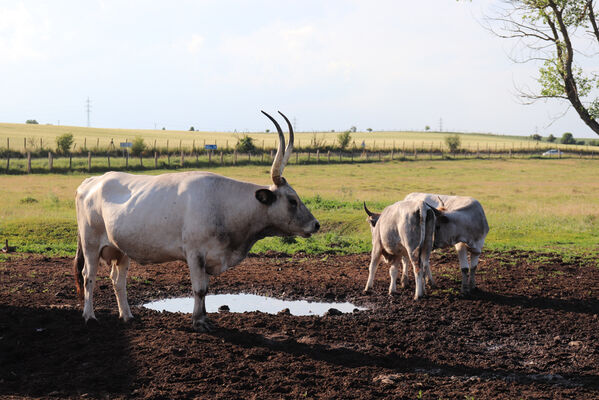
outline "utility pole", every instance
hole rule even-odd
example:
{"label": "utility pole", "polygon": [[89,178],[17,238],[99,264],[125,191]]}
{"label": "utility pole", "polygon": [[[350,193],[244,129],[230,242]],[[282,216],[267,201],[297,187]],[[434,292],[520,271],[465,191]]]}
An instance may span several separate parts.
{"label": "utility pole", "polygon": [[442,132],[443,130],[443,121],[441,117],[439,120],[439,131]]}
{"label": "utility pole", "polygon": [[87,127],[90,127],[90,118],[91,106],[89,96],[86,101],[86,105],[87,121]]}

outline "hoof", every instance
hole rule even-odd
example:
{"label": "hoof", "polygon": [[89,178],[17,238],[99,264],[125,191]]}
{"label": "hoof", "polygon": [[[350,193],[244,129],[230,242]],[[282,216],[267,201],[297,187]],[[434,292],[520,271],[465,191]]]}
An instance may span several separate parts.
{"label": "hoof", "polygon": [[134,317],[131,315],[127,316],[120,316],[120,319],[125,323],[130,323],[133,319]]}
{"label": "hoof", "polygon": [[200,321],[194,321],[192,325],[194,331],[201,333],[206,333],[211,332],[215,329],[214,328],[213,324],[209,321],[205,319],[206,320]]}

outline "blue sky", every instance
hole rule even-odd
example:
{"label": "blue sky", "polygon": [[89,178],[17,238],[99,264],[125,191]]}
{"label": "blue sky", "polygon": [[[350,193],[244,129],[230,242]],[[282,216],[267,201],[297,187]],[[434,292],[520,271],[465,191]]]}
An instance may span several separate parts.
{"label": "blue sky", "polygon": [[107,0],[83,1],[0,1],[0,122],[21,122],[33,118],[43,123],[86,126],[85,102],[90,97],[92,127],[189,129],[239,131],[271,128],[259,110],[280,111],[295,119],[297,130],[363,129],[438,129],[441,121],[444,130],[528,135],[537,132],[543,135],[571,132],[577,137],[596,137],[571,110],[557,122],[553,118],[564,111],[567,105],[553,102],[522,106],[516,95],[516,85],[534,87],[537,65],[513,64],[507,57],[515,44],[492,36],[478,23],[494,1],[461,2],[451,1],[359,1],[339,0],[317,1],[216,0],[176,1]]}

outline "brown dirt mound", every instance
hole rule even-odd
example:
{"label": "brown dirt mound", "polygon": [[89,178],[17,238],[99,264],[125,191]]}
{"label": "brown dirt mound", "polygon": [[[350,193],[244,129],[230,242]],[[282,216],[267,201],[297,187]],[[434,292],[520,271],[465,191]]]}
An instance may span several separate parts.
{"label": "brown dirt mound", "polygon": [[121,323],[106,266],[101,268],[94,301],[99,324],[85,326],[75,294],[70,259],[15,256],[0,265],[0,398],[154,398],[293,399],[297,398],[492,399],[549,399],[562,398],[599,399],[599,267],[574,260],[564,264],[557,256],[520,252],[484,253],[478,272],[479,291],[467,299],[459,296],[460,276],[457,259],[451,251],[434,254],[432,263],[437,285],[423,301],[413,301],[413,283],[394,297],[387,296],[388,275],[386,266],[380,267],[372,294],[361,294],[367,277],[368,255],[340,256],[289,256],[274,254],[246,259],[241,265],[211,280],[210,293],[246,292],[291,299],[302,298],[330,301],[349,301],[370,307],[367,311],[324,317],[263,314],[259,312],[209,314],[217,329],[207,334],[192,332],[190,314],[158,312],[135,306],[154,299],[190,294],[188,268],[182,263],[142,266],[132,263],[128,281],[129,300],[135,316],[133,323]]}

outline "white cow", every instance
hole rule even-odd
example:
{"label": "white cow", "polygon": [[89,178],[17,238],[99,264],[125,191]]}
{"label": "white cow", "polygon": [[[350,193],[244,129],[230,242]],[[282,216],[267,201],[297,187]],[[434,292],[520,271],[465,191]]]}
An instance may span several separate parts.
{"label": "white cow", "polygon": [[244,259],[255,242],[265,237],[299,235],[307,238],[321,226],[281,175],[293,149],[294,134],[288,119],[281,113],[289,128],[289,143],[285,149],[285,139],[278,123],[269,115],[263,112],[276,126],[279,137],[279,145],[271,170],[272,185],[268,187],[239,181],[208,172],[191,172],[173,173],[154,176],[109,172],[101,176],[88,178],[77,188],[76,201],[78,232],[78,247],[74,264],[78,295],[84,300],[83,318],[87,321],[95,318],[93,307],[93,291],[98,264],[101,260],[112,266],[111,276],[121,318],[127,321],[132,317],[126,294],[126,278],[130,258],[142,264],[181,260],[189,266],[194,297],[193,328],[199,331],[207,331],[211,327],[206,318],[205,301],[210,275],[217,275],[236,265]]}
{"label": "white cow", "polygon": [[[390,279],[389,294],[396,292],[396,282],[398,271],[398,266],[401,260],[404,267],[404,275],[407,270],[407,259],[412,264],[415,277],[415,294],[414,299],[418,299],[424,296],[425,290],[424,284],[425,274],[430,275],[429,257],[433,247],[433,236],[435,224],[435,214],[431,207],[420,201],[400,201],[387,207],[379,214],[370,212],[364,203],[364,208],[368,216],[367,220],[370,224],[372,236],[372,249],[368,280],[364,291],[368,292],[373,286],[375,274],[381,257],[391,264],[389,271]],[[402,275],[402,288],[405,284],[405,279]]]}
{"label": "white cow", "polygon": [[[475,273],[489,227],[483,208],[477,200],[471,197],[442,195],[422,193],[409,193],[404,200],[423,201],[435,208],[437,213],[434,241],[434,248],[445,248],[454,245],[459,259],[462,275],[462,283],[461,290],[462,294],[468,294],[476,288]],[[405,267],[402,274],[408,274]],[[468,259],[468,251],[470,255],[470,263]]]}

